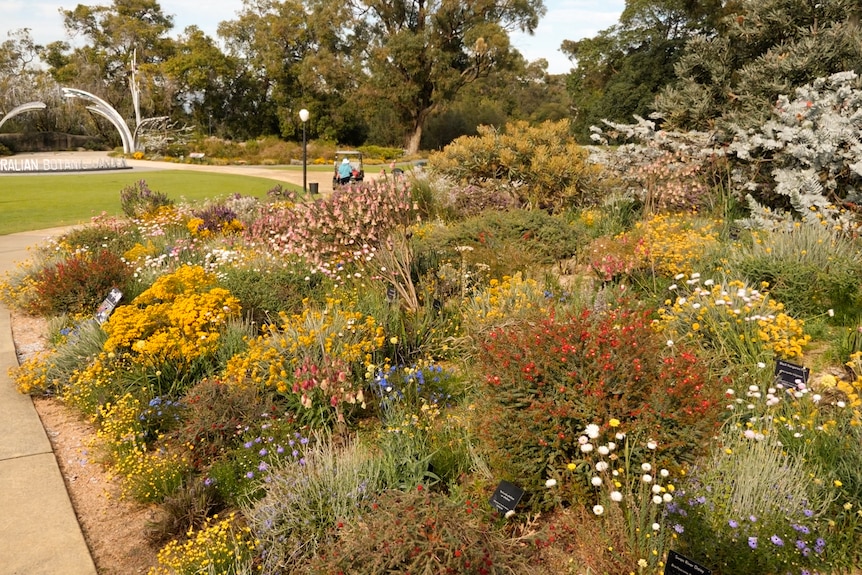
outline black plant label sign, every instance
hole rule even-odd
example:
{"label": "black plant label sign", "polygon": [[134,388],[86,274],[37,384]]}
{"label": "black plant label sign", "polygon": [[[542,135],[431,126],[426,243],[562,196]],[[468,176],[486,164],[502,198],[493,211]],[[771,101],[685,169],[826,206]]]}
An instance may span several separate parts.
{"label": "black plant label sign", "polygon": [[801,383],[807,385],[808,377],[810,372],[809,368],[804,367],[784,360],[776,360],[775,373],[777,382],[787,388],[799,389]]}
{"label": "black plant label sign", "polygon": [[122,293],[118,288],[113,288],[109,293],[105,300],[98,306],[95,317],[99,324],[104,323],[108,318],[122,297]]}
{"label": "black plant label sign", "polygon": [[682,555],[672,550],[669,551],[664,571],[664,575],[711,575],[711,570]]}
{"label": "black plant label sign", "polygon": [[504,514],[509,511],[513,511],[523,496],[525,491],[521,488],[507,481],[503,480],[499,484],[490,501],[491,505],[500,512]]}

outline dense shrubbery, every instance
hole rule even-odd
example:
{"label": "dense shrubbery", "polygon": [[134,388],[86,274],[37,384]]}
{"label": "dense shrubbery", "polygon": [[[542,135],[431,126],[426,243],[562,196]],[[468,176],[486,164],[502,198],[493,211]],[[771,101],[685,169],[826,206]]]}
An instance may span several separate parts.
{"label": "dense shrubbery", "polygon": [[[701,138],[633,129],[658,140],[642,154],[629,145],[618,148],[632,177],[607,179],[608,197],[591,196],[592,168],[582,164],[577,181],[561,177],[566,138],[547,141],[561,126],[513,127],[511,132],[460,142],[440,156],[441,166],[466,153],[473,164],[450,166],[456,179],[476,177],[489,209],[475,213],[466,207],[467,184],[431,178],[395,188],[389,182],[359,187],[305,204],[276,187],[266,202],[234,197],[197,206],[163,205],[140,185],[127,197],[135,219],[98,220],[37,251],[0,289],[4,302],[27,308],[59,262],[77,261],[81,272],[52,280],[64,289],[43,292],[40,311],[53,315],[50,353],[29,359],[14,374],[22,392],[55,394],[98,424],[100,446],[129,496],[159,506],[150,539],[166,545],[152,574],[199,571],[205,561],[226,573],[425,570],[459,573],[660,573],[668,549],[680,550],[720,575],[755,572],[769,575],[846,572],[860,562],[862,485],[859,479],[862,379],[857,306],[861,281],[851,212],[792,223],[787,212],[732,221],[743,209],[731,168]],[[89,318],[105,294],[101,281],[123,264],[128,294],[104,325]],[[527,490],[518,508],[502,517],[487,502],[503,477]],[[808,382],[779,386],[773,371],[778,358],[803,364],[813,370]],[[561,213],[510,209],[498,193]],[[93,300],[68,301],[77,288],[92,293]],[[713,188],[722,165],[732,176]],[[533,167],[554,178],[530,180]],[[89,262],[103,253],[109,266]]]}
{"label": "dense shrubbery", "polygon": [[[530,492],[541,494],[540,486],[581,457],[581,437],[587,425],[614,420],[623,424],[631,434],[655,440],[665,467],[693,460],[705,439],[714,431],[720,393],[717,382],[709,381],[695,355],[655,334],[643,312],[618,309],[545,319],[491,331],[478,358],[478,368],[485,380],[485,393],[481,404],[483,421],[479,429],[489,463],[496,474],[525,485]],[[584,493],[570,493],[571,501],[586,502]],[[549,501],[533,501],[534,508],[543,508]]]}
{"label": "dense shrubbery", "polygon": [[494,189],[504,189],[516,198],[521,206],[554,210],[594,202],[599,188],[600,167],[589,163],[587,151],[576,144],[570,133],[569,121],[546,122],[534,128],[523,122],[509,123],[499,132],[492,127],[480,126],[478,136],[465,136],[455,140],[441,152],[430,157],[430,168],[459,182]]}

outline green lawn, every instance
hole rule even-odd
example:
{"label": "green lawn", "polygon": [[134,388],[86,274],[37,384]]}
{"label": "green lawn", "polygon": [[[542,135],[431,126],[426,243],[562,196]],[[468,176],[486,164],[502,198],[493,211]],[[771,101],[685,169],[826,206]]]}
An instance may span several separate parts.
{"label": "green lawn", "polygon": [[175,201],[223,197],[235,193],[264,198],[267,191],[280,183],[284,187],[301,188],[289,184],[263,178],[237,175],[167,170],[140,172],[133,170],[115,172],[65,175],[29,175],[0,177],[0,235],[88,222],[92,216],[105,212],[112,215],[121,215],[120,190],[142,179],[152,190],[162,192]]}

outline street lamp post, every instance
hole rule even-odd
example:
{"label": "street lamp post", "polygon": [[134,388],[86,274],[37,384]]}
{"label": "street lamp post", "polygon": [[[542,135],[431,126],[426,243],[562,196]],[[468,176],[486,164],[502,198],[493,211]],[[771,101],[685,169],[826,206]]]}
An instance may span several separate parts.
{"label": "street lamp post", "polygon": [[302,123],[303,133],[303,193],[305,194],[307,191],[307,153],[306,130],[306,123],[309,118],[309,110],[302,108],[299,113],[299,116]]}

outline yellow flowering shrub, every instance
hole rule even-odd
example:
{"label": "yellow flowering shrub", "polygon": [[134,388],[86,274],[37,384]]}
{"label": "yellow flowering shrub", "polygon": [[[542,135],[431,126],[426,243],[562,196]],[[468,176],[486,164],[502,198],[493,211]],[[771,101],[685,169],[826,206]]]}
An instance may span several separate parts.
{"label": "yellow flowering shrub", "polygon": [[698,261],[719,244],[717,228],[721,221],[708,220],[697,218],[691,214],[655,214],[648,221],[637,223],[631,235],[643,237],[643,241],[638,244],[636,250],[644,260],[656,273],[670,277],[680,273],[691,273]]}
{"label": "yellow flowering shrub", "polygon": [[99,408],[100,425],[96,436],[110,456],[112,465],[111,474],[120,477],[123,481],[123,496],[130,497],[142,502],[160,501],[179,487],[188,471],[189,465],[183,456],[168,452],[150,450],[145,442],[143,425],[141,420],[142,406],[139,400],[130,394],[126,394],[115,401],[106,403]]}
{"label": "yellow flowering shrub", "polygon": [[216,523],[208,523],[203,529],[187,532],[188,537],[184,542],[173,540],[160,550],[157,557],[158,565],[148,570],[148,575],[190,575],[204,573],[215,573],[224,574],[240,572],[240,565],[250,561],[256,546],[250,528],[240,525],[236,513],[231,513],[226,519],[218,520],[218,514],[211,519]]}
{"label": "yellow flowering shrub", "polygon": [[183,364],[213,353],[218,347],[220,333],[229,318],[238,316],[240,309],[239,300],[223,288],[215,287],[216,277],[198,266],[182,266],[176,272],[159,277],[151,287],[138,296],[130,305],[117,308],[103,327],[109,336],[103,348],[107,353],[128,354],[133,362],[145,365],[157,365],[169,361]]}
{"label": "yellow flowering shrub", "polygon": [[88,416],[97,416],[101,407],[113,397],[114,382],[119,373],[118,366],[111,354],[102,352],[82,369],[74,370],[67,385],[63,387],[60,395],[64,403],[78,409]]}
{"label": "yellow flowering shrub", "polygon": [[543,314],[547,312],[548,304],[544,290],[534,279],[524,278],[519,272],[512,276],[504,276],[502,280],[492,279],[489,283],[488,287],[465,301],[463,307],[463,324],[468,332],[476,333],[490,329],[504,322],[510,322],[513,318],[536,314]]}
{"label": "yellow flowering shrub", "polygon": [[231,358],[226,369],[226,376],[234,381],[247,382],[265,388],[273,389],[290,399],[294,399],[305,409],[334,407],[336,415],[341,420],[340,404],[365,404],[361,376],[372,363],[372,354],[384,346],[384,330],[375,319],[351,308],[349,303],[342,300],[329,298],[324,309],[306,308],[302,313],[290,315],[283,312],[279,314],[280,324],[271,326],[267,332],[250,341],[246,351]]}
{"label": "yellow flowering shrub", "polygon": [[804,322],[785,313],[783,304],[770,298],[768,294],[737,280],[718,283],[708,279],[701,284],[700,275],[696,273],[683,282],[686,276],[681,274],[676,277],[681,285],[673,284],[671,290],[679,295],[665,301],[667,307],[659,309],[660,317],[655,324],[657,328],[667,334],[669,341],[692,340],[702,348],[728,354],[732,357],[749,363],[768,360],[773,357],[791,360],[803,358],[803,349],[810,341],[810,336],[804,333]]}
{"label": "yellow flowering shrub", "polygon": [[49,378],[51,357],[53,356],[53,352],[40,352],[28,358],[18,366],[9,368],[8,374],[15,382],[17,390],[22,394],[35,395],[44,394],[54,387],[57,382],[52,382]]}

